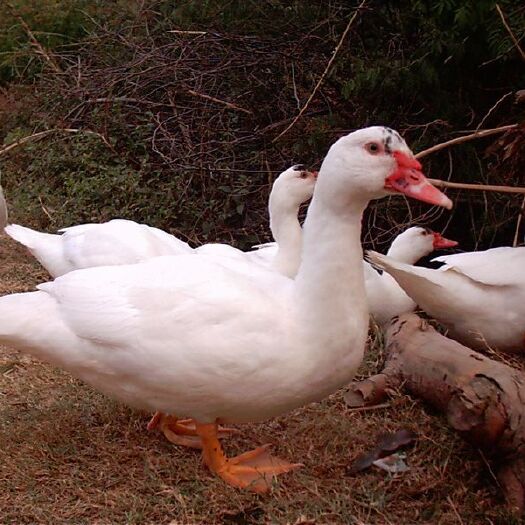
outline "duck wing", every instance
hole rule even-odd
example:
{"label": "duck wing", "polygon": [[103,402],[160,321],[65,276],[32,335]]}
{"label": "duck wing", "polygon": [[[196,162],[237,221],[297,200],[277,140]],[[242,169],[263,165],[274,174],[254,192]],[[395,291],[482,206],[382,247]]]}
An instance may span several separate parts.
{"label": "duck wing", "polygon": [[440,270],[446,272],[452,270],[468,277],[473,280],[487,285],[500,286],[516,286],[525,287],[525,247],[500,247],[483,251],[462,253],[437,257],[433,260],[446,264]]}

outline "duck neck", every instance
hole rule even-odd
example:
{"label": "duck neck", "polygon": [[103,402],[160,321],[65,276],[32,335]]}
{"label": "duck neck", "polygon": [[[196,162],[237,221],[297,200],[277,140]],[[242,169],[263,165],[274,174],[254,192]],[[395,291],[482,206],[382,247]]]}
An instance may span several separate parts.
{"label": "duck neck", "polygon": [[[315,194],[309,209],[303,230],[303,244],[302,259],[295,283],[295,303],[299,316],[298,321],[311,351],[323,355],[327,362],[341,359],[341,366],[355,367],[362,358],[368,325],[368,309],[365,291],[361,243],[360,239],[362,214],[367,202],[350,204],[337,214],[328,206],[324,205],[321,197]],[[318,361],[323,358],[315,357]]]}
{"label": "duck neck", "polygon": [[270,226],[274,240],[277,242],[278,250],[276,255],[272,263],[272,268],[276,271],[293,279],[297,273],[301,259],[302,237],[302,229],[297,217],[298,211],[297,207],[279,208],[270,204]]}

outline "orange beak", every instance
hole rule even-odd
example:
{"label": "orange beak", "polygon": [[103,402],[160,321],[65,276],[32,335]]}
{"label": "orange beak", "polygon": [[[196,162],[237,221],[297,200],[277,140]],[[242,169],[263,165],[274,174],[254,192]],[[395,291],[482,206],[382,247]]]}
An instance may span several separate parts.
{"label": "orange beak", "polygon": [[407,196],[433,205],[442,206],[448,209],[452,209],[452,201],[445,195],[428,181],[421,171],[422,167],[420,163],[415,159],[400,151],[392,152],[397,164],[397,168],[392,175],[386,178],[385,183],[385,189],[392,190],[403,194]]}
{"label": "orange beak", "polygon": [[457,241],[447,239],[443,237],[440,233],[434,232],[433,233],[434,238],[433,243],[433,248],[436,249],[450,248],[458,245]]}

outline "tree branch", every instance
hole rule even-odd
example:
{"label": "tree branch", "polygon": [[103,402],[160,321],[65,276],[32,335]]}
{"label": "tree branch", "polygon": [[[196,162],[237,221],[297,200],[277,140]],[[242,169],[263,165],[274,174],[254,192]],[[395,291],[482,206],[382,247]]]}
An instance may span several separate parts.
{"label": "tree branch", "polygon": [[82,133],[94,135],[100,137],[105,144],[109,145],[105,137],[98,133],[93,131],[80,129],[62,128],[57,128],[55,129],[47,130],[43,131],[21,138],[10,144],[0,149],[0,156],[1,156],[18,147],[28,142],[35,141],[39,140],[50,134],[63,132],[66,133]]}
{"label": "tree branch", "polygon": [[512,30],[507,22],[505,17],[499,5],[499,4],[496,3],[496,8],[504,26],[509,34],[514,44],[514,45],[520,54],[522,59],[525,61],[525,53],[522,48],[521,48],[517,39],[512,31]]}
{"label": "tree branch", "polygon": [[459,144],[464,142],[497,134],[502,133],[509,130],[518,128],[519,124],[510,124],[512,125],[501,126],[501,127],[477,131],[474,133],[453,139],[433,146],[416,154],[415,157],[419,159],[424,157],[430,154],[453,145]]}
{"label": "tree branch", "polygon": [[471,190],[478,191],[487,191],[507,193],[525,194],[525,187],[517,187],[497,185],[474,184],[451,182],[438,179],[428,179],[434,186],[441,188],[451,188]]}
{"label": "tree branch", "polygon": [[366,3],[367,0],[362,0],[361,4],[359,5],[350,19],[342,35],[329,60],[325,69],[306,102],[297,115],[289,125],[278,135],[271,142],[274,143],[289,131],[295,124],[306,110],[323,82],[329,71],[351,27],[353,23],[360,11]]}

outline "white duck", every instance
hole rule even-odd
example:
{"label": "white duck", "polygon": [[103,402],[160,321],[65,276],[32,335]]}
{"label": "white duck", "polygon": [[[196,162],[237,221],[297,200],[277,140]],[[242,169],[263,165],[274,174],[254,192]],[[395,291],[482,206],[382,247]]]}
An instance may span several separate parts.
{"label": "white duck", "polygon": [[[379,325],[384,325],[394,316],[414,310],[416,306],[415,302],[410,298],[390,275],[384,271],[381,275],[365,261],[365,282],[370,314]],[[444,238],[441,234],[418,226],[409,228],[397,236],[392,243],[387,253],[390,258],[408,264],[413,264],[436,249],[446,248],[456,246],[457,242]]]}
{"label": "white duck", "polygon": [[270,268],[283,275],[294,278],[301,262],[302,235],[302,229],[298,219],[298,214],[300,206],[312,197],[317,176],[317,172],[305,171],[301,165],[296,165],[283,172],[274,182],[269,199],[270,230],[276,242],[256,246],[254,251],[245,252],[226,244],[212,243],[196,248],[196,252],[200,254],[217,255],[236,258],[257,263]]}
{"label": "white duck", "polygon": [[[11,237],[27,247],[32,254],[54,278],[74,270],[97,266],[130,264],[144,261],[153,257],[165,255],[176,255],[192,253],[207,253],[244,258],[269,266],[286,275],[292,271],[296,272],[300,262],[301,240],[301,229],[297,216],[300,205],[311,198],[317,173],[306,171],[299,166],[293,166],[280,174],[274,183],[269,201],[271,230],[279,246],[271,249],[265,247],[252,252],[244,252],[228,245],[216,244],[209,244],[194,250],[186,243],[160,229],[122,219],[116,219],[100,224],[92,223],[77,225],[60,230],[61,235],[44,233],[14,224],[5,227],[5,232]],[[4,202],[4,207],[0,211],[0,221],[6,206],[0,192],[0,206]]]}
{"label": "white duck", "polygon": [[131,264],[143,261],[156,256],[185,254],[194,252],[188,244],[160,229],[123,219],[114,219],[104,223],[90,223],[73,226],[59,230],[62,234],[52,234],[36,231],[20,225],[12,224],[5,227],[5,233],[28,248],[31,253],[54,278],[74,270],[97,266]]}
{"label": "white duck", "polygon": [[[298,467],[271,456],[264,446],[228,460],[217,438],[217,423],[240,423],[264,420],[322,398],[349,382],[362,360],[368,325],[360,236],[362,214],[369,200],[395,191],[450,208],[451,201],[429,183],[419,171],[420,165],[397,132],[381,126],[359,130],[336,141],[323,162],[304,228],[302,263],[295,281],[253,263],[224,258],[219,262],[210,256],[159,257],[134,265],[98,267],[72,272],[39,286],[39,291],[0,297],[0,342],[31,353],[65,369],[110,396],[137,408],[187,415],[195,420],[197,433],[203,442],[203,461],[229,484],[261,492],[268,490],[271,476]],[[251,265],[249,276],[244,266]]]}
{"label": "white duck", "polygon": [[[116,219],[100,224],[84,224],[62,229],[62,235],[44,233],[14,224],[4,228],[7,234],[25,246],[54,278],[74,270],[98,266],[130,264],[147,260],[155,256],[194,253],[233,257],[243,260],[257,262],[287,276],[295,276],[300,262],[302,239],[302,230],[297,216],[301,204],[312,198],[317,172],[306,171],[301,165],[295,165],[281,173],[274,182],[269,199],[270,228],[276,243],[270,243],[250,252],[245,252],[225,244],[208,244],[194,250],[187,244],[162,230],[128,220]],[[201,441],[195,434],[193,422],[157,412],[148,424],[150,430],[159,427],[169,441],[175,444],[196,448],[201,448]],[[5,214],[7,224],[7,210],[2,192],[0,194],[0,219]],[[232,433],[234,429],[220,428],[220,436]]]}
{"label": "white duck", "polygon": [[525,344],[525,247],[501,247],[478,252],[463,253],[439,257],[434,260],[446,263],[440,269],[416,267],[396,261],[374,252],[369,253],[368,258],[375,265],[387,271],[422,309],[447,327],[451,336],[475,349],[482,349],[488,346],[507,351],[524,351]]}

